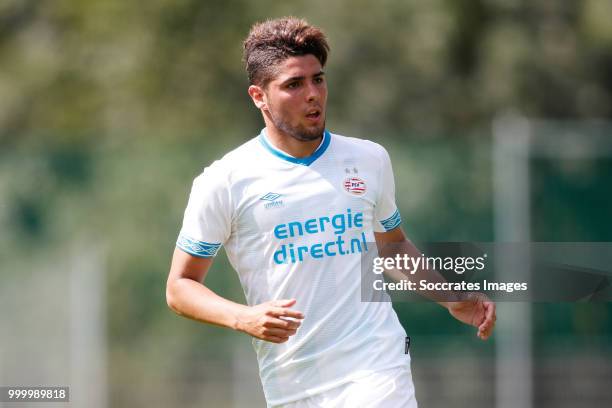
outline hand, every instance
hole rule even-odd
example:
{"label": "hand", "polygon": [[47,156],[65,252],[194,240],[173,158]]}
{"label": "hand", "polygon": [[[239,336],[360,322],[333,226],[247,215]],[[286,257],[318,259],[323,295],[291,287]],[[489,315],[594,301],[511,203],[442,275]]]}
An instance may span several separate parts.
{"label": "hand", "polygon": [[289,337],[295,334],[297,329],[301,324],[304,315],[300,312],[289,308],[296,303],[296,299],[289,299],[287,300],[279,300],[266,302],[258,305],[248,307],[238,316],[236,327],[239,330],[259,339],[275,343],[283,343],[287,341]]}
{"label": "hand", "polygon": [[474,326],[478,328],[477,336],[483,340],[488,339],[492,332],[496,321],[496,308],[495,303],[490,300],[487,296],[482,293],[473,292],[468,294],[466,300],[458,302],[449,302],[447,306],[449,313],[458,320],[464,323]]}

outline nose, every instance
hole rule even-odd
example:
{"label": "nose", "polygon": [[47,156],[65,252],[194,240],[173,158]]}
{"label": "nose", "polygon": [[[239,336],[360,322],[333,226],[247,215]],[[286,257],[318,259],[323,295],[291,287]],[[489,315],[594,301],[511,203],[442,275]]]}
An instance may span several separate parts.
{"label": "nose", "polygon": [[309,102],[315,102],[319,100],[320,98],[320,89],[314,83],[310,83],[308,86],[307,90],[307,94],[306,94],[308,103]]}

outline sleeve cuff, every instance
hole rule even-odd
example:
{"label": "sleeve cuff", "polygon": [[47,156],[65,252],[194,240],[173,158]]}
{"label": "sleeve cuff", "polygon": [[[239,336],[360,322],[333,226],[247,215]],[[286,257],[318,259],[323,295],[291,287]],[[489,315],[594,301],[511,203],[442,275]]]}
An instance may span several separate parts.
{"label": "sleeve cuff", "polygon": [[183,235],[180,235],[176,243],[177,247],[187,253],[194,256],[204,258],[210,258],[214,257],[217,253],[221,245],[220,243],[210,243],[202,241],[195,240]]}
{"label": "sleeve cuff", "polygon": [[380,222],[385,230],[385,232],[393,229],[397,227],[401,224],[401,216],[398,209],[393,213],[393,215],[386,219],[381,221]]}

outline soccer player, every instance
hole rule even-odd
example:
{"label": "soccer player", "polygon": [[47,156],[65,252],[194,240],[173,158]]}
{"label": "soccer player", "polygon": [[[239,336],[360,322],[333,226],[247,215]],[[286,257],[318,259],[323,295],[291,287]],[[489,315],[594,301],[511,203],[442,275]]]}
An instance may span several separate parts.
{"label": "soccer player", "polygon": [[[252,335],[267,405],[277,407],[417,407],[410,368],[410,356],[404,348],[405,332],[389,302],[361,302],[361,258],[375,242],[379,247],[389,242],[405,246],[407,254],[416,251],[400,227],[401,218],[395,202],[394,179],[389,155],[383,147],[373,142],[334,134],[325,129],[327,85],[324,69],[329,49],[324,33],[299,18],[279,18],[254,25],[244,43],[244,58],[250,83],[248,94],[261,112],[266,126],[260,134],[210,165],[195,179],[174,253],[166,290],[169,307],[179,314],[198,321],[230,328]],[[227,300],[202,284],[220,246],[224,245],[230,262],[239,275],[248,306]],[[482,340],[490,336],[495,320],[495,306],[491,301],[440,302],[459,320],[477,327]]]}

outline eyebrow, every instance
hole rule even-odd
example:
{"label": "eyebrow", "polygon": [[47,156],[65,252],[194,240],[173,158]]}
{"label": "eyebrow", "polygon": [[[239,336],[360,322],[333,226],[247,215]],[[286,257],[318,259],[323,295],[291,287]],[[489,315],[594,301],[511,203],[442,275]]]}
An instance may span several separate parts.
{"label": "eyebrow", "polygon": [[[287,79],[282,82],[281,85],[283,85],[289,82],[295,81],[297,80],[301,80],[305,79],[305,76],[295,76]],[[326,74],[322,71],[317,72],[319,73],[313,75],[313,78],[324,76]]]}

